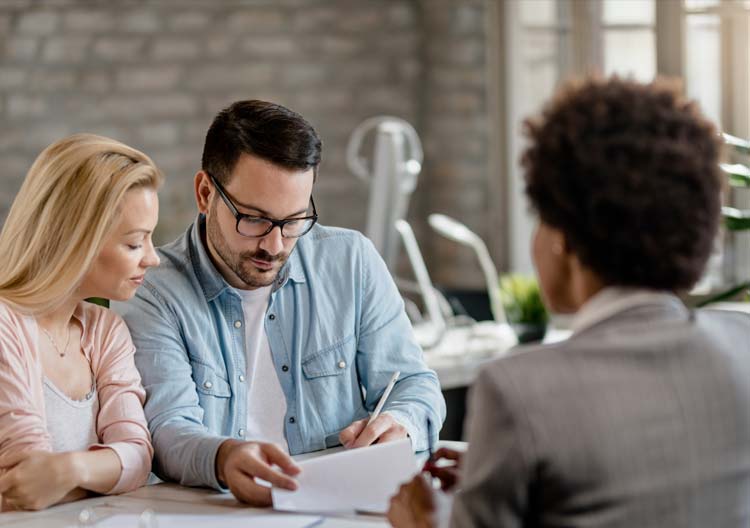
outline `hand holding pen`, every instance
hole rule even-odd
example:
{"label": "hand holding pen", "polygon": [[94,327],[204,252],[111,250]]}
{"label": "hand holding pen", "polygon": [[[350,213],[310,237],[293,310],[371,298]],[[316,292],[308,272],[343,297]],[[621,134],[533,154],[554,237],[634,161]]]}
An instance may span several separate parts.
{"label": "hand holding pen", "polygon": [[459,482],[462,458],[462,452],[447,448],[440,448],[430,456],[423,467],[423,471],[428,473],[434,478],[440,479],[440,488],[444,491],[451,491]]}
{"label": "hand holding pen", "polygon": [[428,416],[426,423],[428,450],[429,455],[422,468],[422,473],[426,480],[431,485],[435,484],[431,481],[436,478],[440,481],[439,489],[446,491],[453,489],[458,481],[461,463],[462,452],[447,448],[441,448],[435,451],[433,445],[433,441],[432,422]]}
{"label": "hand holding pen", "polygon": [[392,376],[370,417],[355,422],[340,432],[339,438],[342,444],[347,448],[365,447],[374,443],[382,443],[408,437],[406,428],[395,420],[390,414],[381,412],[389,396],[395,385],[400,374],[397,370]]}

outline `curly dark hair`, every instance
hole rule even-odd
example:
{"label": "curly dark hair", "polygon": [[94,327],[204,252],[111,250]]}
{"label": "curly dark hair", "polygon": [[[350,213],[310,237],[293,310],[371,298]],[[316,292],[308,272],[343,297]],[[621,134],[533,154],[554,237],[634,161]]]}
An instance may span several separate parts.
{"label": "curly dark hair", "polygon": [[544,108],[541,116],[524,121],[524,131],[531,143],[522,156],[528,198],[543,222],[562,231],[568,246],[585,265],[608,285],[633,286],[677,291],[690,288],[700,277],[711,252],[720,217],[722,181],[718,164],[720,141],[714,126],[701,113],[696,103],[682,97],[675,82],[659,80],[646,84],[616,77],[605,79],[592,78],[568,83]]}

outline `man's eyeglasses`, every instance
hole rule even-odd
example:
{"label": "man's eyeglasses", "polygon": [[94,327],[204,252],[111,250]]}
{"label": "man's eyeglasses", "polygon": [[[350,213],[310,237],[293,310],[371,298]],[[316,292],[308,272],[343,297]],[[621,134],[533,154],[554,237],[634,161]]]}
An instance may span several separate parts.
{"label": "man's eyeglasses", "polygon": [[310,201],[312,208],[312,215],[308,216],[278,220],[261,216],[257,216],[240,213],[235,205],[226,192],[213,175],[207,173],[220,196],[236,219],[236,231],[243,236],[253,238],[260,238],[270,233],[276,226],[280,227],[282,238],[298,238],[308,233],[317,221],[318,217],[312,195]]}

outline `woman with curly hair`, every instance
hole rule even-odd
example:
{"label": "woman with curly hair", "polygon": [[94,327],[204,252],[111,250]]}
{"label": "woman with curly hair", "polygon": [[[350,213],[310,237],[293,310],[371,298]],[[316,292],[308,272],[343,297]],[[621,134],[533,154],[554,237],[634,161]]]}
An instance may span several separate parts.
{"label": "woman with curly hair", "polygon": [[663,82],[644,84],[616,78],[569,83],[545,108],[540,117],[525,122],[529,145],[523,156],[527,195],[539,219],[533,242],[533,257],[546,303],[552,312],[574,314],[571,338],[559,343],[519,347],[514,354],[485,365],[472,390],[468,423],[469,449],[465,456],[446,450],[437,453],[458,463],[450,468],[426,468],[442,481],[442,491],[434,491],[421,476],[404,486],[390,504],[389,518],[394,526],[513,527],[737,527],[750,525],[750,318],[747,314],[687,308],[678,296],[700,279],[719,226],[722,183],[718,168],[719,140],[716,131],[694,104]]}
{"label": "woman with curly hair", "polygon": [[90,492],[112,494],[126,492],[144,484],[150,471],[153,451],[143,409],[145,394],[134,361],[134,347],[125,323],[111,310],[83,301],[90,297],[125,300],[133,296],[147,269],[159,263],[150,238],[158,217],[157,191],[163,176],[148,156],[115,140],[89,134],[76,134],[46,147],[31,167],[0,233],[0,253],[4,262],[0,269],[0,500],[3,509],[38,509],[84,497]]}

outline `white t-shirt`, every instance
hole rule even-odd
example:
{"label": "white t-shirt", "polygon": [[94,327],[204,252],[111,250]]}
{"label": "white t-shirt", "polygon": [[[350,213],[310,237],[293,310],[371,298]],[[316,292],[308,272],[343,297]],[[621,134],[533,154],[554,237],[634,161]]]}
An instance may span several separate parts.
{"label": "white t-shirt", "polygon": [[284,420],[287,408],[285,396],[282,390],[274,365],[264,325],[264,321],[271,291],[271,286],[250,290],[236,290],[241,297],[245,321],[245,337],[247,369],[245,375],[247,387],[248,409],[247,425],[245,439],[275,443],[288,451],[288,447],[284,432]]}

